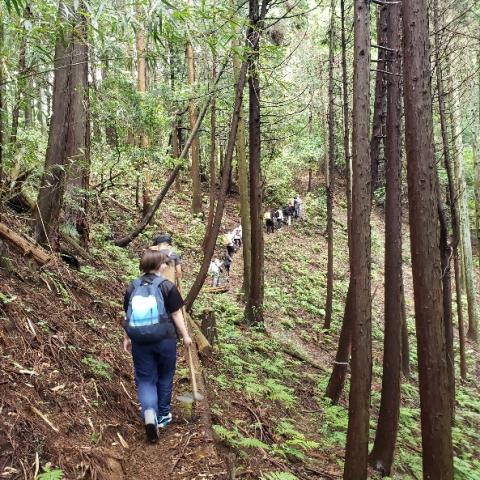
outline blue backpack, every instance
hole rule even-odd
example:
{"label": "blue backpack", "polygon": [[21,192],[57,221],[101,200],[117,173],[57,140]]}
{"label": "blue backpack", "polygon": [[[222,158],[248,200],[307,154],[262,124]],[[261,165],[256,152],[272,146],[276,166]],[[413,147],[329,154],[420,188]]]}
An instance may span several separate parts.
{"label": "blue backpack", "polygon": [[132,282],[134,289],[130,297],[126,318],[123,324],[125,330],[129,338],[136,343],[153,343],[168,336],[175,335],[175,329],[166,310],[163,295],[158,286],[166,280],[162,277],[157,277],[151,281],[144,278],[137,278]]}

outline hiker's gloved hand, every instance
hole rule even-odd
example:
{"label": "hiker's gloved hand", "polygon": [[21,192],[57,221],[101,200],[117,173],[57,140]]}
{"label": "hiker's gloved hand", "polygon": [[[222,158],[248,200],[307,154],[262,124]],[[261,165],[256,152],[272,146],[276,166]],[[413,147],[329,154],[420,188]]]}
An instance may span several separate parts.
{"label": "hiker's gloved hand", "polygon": [[185,335],[183,338],[184,345],[187,347],[190,347],[192,344],[193,343],[192,340],[189,335]]}
{"label": "hiker's gloved hand", "polygon": [[124,338],[123,343],[123,347],[124,351],[127,355],[131,355],[132,353],[132,344],[130,339],[128,338]]}

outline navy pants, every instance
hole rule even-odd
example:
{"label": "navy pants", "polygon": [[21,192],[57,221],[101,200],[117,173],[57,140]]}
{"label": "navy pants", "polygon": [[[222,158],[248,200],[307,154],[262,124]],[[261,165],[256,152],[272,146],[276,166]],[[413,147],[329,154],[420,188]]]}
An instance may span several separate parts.
{"label": "navy pants", "polygon": [[140,344],[132,342],[132,352],[138,395],[141,406],[141,415],[144,419],[144,412],[148,409],[153,408],[158,416],[167,416],[170,412],[170,407],[177,354],[176,349],[176,338],[166,338],[154,343],[148,344]]}

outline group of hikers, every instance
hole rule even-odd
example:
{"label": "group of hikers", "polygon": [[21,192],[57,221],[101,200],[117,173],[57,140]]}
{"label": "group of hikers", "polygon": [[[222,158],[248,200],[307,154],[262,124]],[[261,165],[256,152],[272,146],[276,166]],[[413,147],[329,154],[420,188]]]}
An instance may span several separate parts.
{"label": "group of hikers", "polygon": [[216,287],[221,286],[221,274],[225,272],[225,280],[229,283],[230,271],[230,267],[233,262],[234,253],[242,246],[242,227],[239,226],[231,232],[223,235],[223,241],[226,248],[226,251],[220,259],[218,255],[214,254],[211,260],[208,272],[213,275],[212,283],[212,287]]}
{"label": "group of hikers", "polygon": [[[186,327],[184,315],[184,302],[181,292],[181,259],[172,247],[172,237],[168,234],[160,234],[154,238],[152,245],[143,253],[139,265],[141,275],[130,283],[125,291],[123,305],[126,317],[122,323],[124,329],[123,348],[125,353],[133,358],[134,373],[141,410],[140,414],[145,423],[145,429],[148,441],[155,442],[159,437],[159,429],[165,427],[172,421],[171,400],[177,353],[177,340],[181,336],[187,349],[193,344]],[[223,240],[226,250],[221,259],[215,254],[212,258],[209,269],[213,276],[213,287],[221,286],[221,273],[225,271],[225,280],[229,281],[230,268],[235,253],[242,245],[242,227],[238,226],[231,232],[224,235]],[[286,224],[291,225],[292,218],[300,218],[300,197],[296,195],[288,205],[276,211],[271,211],[267,220],[267,234],[274,231],[274,217],[280,230],[286,216]]]}
{"label": "group of hikers", "polygon": [[266,222],[266,228],[267,234],[274,233],[275,227],[275,221],[277,224],[277,229],[281,231],[282,225],[285,222],[289,227],[292,223],[293,219],[300,218],[301,214],[301,200],[299,195],[295,195],[293,199],[289,200],[289,203],[282,208],[276,209],[272,208],[268,208],[265,213],[264,218]]}

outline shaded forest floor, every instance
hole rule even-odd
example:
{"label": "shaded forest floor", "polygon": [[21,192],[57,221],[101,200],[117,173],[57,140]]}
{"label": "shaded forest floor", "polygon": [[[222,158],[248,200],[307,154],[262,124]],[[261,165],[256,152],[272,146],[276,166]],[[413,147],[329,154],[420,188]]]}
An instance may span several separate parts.
{"label": "shaded forest floor", "polygon": [[[0,266],[0,468],[0,478],[31,479],[37,475],[62,470],[65,479],[227,479],[227,455],[234,453],[238,478],[341,479],[348,414],[348,393],[344,393],[338,406],[331,406],[323,396],[334,359],[348,283],[348,257],[346,223],[346,207],[340,195],[335,202],[335,292],[332,331],[323,331],[327,255],[323,198],[310,194],[305,202],[303,217],[291,227],[265,236],[265,333],[246,328],[242,321],[243,303],[241,288],[243,278],[241,252],[235,254],[226,294],[201,293],[192,312],[197,321],[205,308],[215,310],[218,332],[213,358],[202,367],[207,403],[201,405],[181,404],[175,397],[190,390],[185,350],[180,345],[172,406],[173,423],[163,430],[158,444],[147,444],[138,409],[131,359],[121,352],[122,297],[127,282],[136,276],[139,256],[154,235],[162,231],[171,232],[184,264],[185,293],[200,267],[203,223],[189,214],[190,200],[186,185],[181,192],[170,191],[156,216],[156,223],[124,250],[112,246],[108,241],[130,231],[135,222],[129,197],[103,195],[93,206],[91,216],[93,262],[83,262],[80,270],[73,269],[58,259],[42,268],[4,244],[2,255],[11,259],[11,272]],[[416,377],[412,294],[409,246],[404,242],[404,276],[411,348],[412,379],[403,381],[401,423],[395,478],[422,478],[418,388]],[[454,432],[457,479],[480,479],[479,431],[480,421],[478,349],[468,343],[469,382],[457,385],[457,422]],[[372,218],[373,339],[374,343],[371,435],[373,440],[380,397],[383,299],[383,212],[377,207]],[[238,197],[228,198],[222,232],[230,231],[239,224]],[[202,408],[209,408],[217,442],[209,443],[202,437]],[[0,218],[16,232],[28,232],[25,219],[5,210]],[[299,185],[300,197],[306,190]]]}

